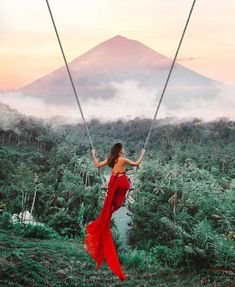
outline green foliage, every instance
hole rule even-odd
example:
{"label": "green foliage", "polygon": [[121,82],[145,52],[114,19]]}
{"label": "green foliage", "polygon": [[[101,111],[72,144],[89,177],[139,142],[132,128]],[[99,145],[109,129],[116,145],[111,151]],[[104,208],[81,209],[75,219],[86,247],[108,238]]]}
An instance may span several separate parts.
{"label": "green foliage", "polygon": [[49,239],[54,238],[58,238],[58,234],[53,229],[48,226],[39,224],[28,224],[24,225],[20,223],[17,223],[13,225],[13,231],[17,234],[27,238]]}
{"label": "green foliage", "polygon": [[154,261],[160,265],[169,267],[174,268],[179,268],[183,265],[184,259],[184,249],[181,242],[180,242],[176,245],[180,245],[182,246],[173,246],[170,248],[165,245],[157,245],[151,248],[150,252],[149,253],[150,258]]}
{"label": "green foliage", "polygon": [[212,248],[213,248],[214,258],[216,259],[215,264],[218,267],[223,266],[226,268],[230,268],[234,270],[235,266],[235,251],[234,242],[233,242],[226,237],[222,235],[217,235],[217,233],[214,237]]}
{"label": "green foliage", "polygon": [[129,268],[133,268],[134,269],[138,272],[142,272],[145,270],[146,270],[148,263],[149,265],[149,260],[146,254],[143,250],[139,250],[135,249],[134,250],[127,252],[121,252],[120,255],[120,259],[123,264]]}
{"label": "green foliage", "polygon": [[75,217],[77,216],[72,216],[68,214],[63,211],[61,211],[57,213],[49,220],[48,225],[58,232],[61,236],[74,237],[79,236],[81,231],[81,227],[79,218]]}
{"label": "green foliage", "polygon": [[[176,163],[173,159],[167,164],[163,164],[158,161],[149,161],[144,167],[139,176],[139,190],[135,197],[136,201],[131,207],[132,215],[132,228],[130,232],[130,243],[138,248],[149,250],[161,264],[171,267],[176,267],[185,266],[188,268],[207,268],[212,265],[217,265],[222,267],[233,266],[234,258],[234,244],[225,235],[235,229],[234,212],[235,208],[234,195],[229,189],[223,191],[217,178],[207,170],[200,169],[193,163],[189,161],[182,166]],[[173,195],[177,195],[175,203],[175,208],[171,199]],[[178,246],[172,246],[176,239]]]}
{"label": "green foliage", "polygon": [[135,250],[128,252],[121,252],[120,259],[125,272],[130,277],[121,283],[110,270],[106,264],[103,264],[99,270],[95,269],[95,264],[91,259],[83,247],[83,243],[76,240],[65,240],[61,238],[49,240],[31,239],[15,236],[10,232],[0,231],[0,245],[5,247],[1,250],[0,261],[0,286],[11,286],[28,287],[32,286],[43,287],[62,287],[95,286],[99,287],[106,286],[124,286],[131,287],[137,285],[152,287],[158,286],[167,287],[186,287],[190,286],[201,287],[203,282],[207,282],[202,286],[212,287],[216,285],[222,287],[232,286],[232,276],[220,274],[216,276],[209,272],[201,275],[190,272],[179,272],[166,267],[162,267],[151,262],[151,258],[143,251],[139,250]]}
{"label": "green foliage", "polygon": [[3,211],[5,212],[0,213],[0,228],[7,229],[11,228],[12,225],[11,220],[11,214],[9,212]]}
{"label": "green foliage", "polygon": [[[132,221],[129,244],[134,249],[152,254],[149,260],[167,268],[179,268],[186,267],[190,269],[217,267],[228,268],[234,264],[235,196],[234,198],[235,186],[235,135],[234,122],[226,120],[204,123],[199,120],[177,124],[168,124],[167,119],[157,122],[152,132],[143,167],[137,177],[138,189],[134,195],[135,203],[131,205]],[[13,130],[1,131],[3,145],[0,146],[0,200],[6,207],[4,213],[1,217],[2,227],[8,226],[11,213],[18,213],[23,210],[33,210],[33,217],[56,229],[60,235],[71,238],[84,237],[86,224],[97,217],[103,205],[103,196],[100,189],[101,181],[91,161],[90,150],[85,131],[82,125],[51,126],[42,122],[22,117]],[[141,120],[137,118],[127,122],[121,121],[103,124],[95,119],[88,124],[100,159],[105,157],[114,142],[121,141],[125,145],[126,155],[132,159],[137,157],[150,125],[150,120]],[[141,267],[141,260],[146,262],[143,256],[136,251],[133,261],[130,265]],[[121,252],[122,246],[115,227],[113,231],[115,243]],[[29,230],[34,235],[38,231]],[[23,232],[23,228],[15,226]]]}

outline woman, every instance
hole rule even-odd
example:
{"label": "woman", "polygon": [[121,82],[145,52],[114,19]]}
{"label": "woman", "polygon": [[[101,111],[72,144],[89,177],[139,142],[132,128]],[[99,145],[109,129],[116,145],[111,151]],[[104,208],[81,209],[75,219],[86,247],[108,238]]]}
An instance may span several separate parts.
{"label": "woman", "polygon": [[127,190],[130,188],[130,184],[125,172],[126,165],[135,166],[139,166],[144,156],[145,150],[143,149],[138,160],[134,162],[128,159],[123,157],[124,153],[124,150],[121,143],[116,143],[112,148],[110,153],[104,161],[99,162],[96,157],[96,151],[92,150],[93,159],[96,167],[102,167],[106,165],[110,166],[112,169],[112,174],[109,181],[107,195],[104,201],[104,205],[97,219],[90,223],[86,227],[86,236],[84,240],[86,249],[90,254],[92,258],[96,261],[97,269],[100,267],[104,259],[111,270],[122,280],[126,279],[126,275],[122,271],[111,234],[110,225],[112,213],[121,207],[126,195]]}

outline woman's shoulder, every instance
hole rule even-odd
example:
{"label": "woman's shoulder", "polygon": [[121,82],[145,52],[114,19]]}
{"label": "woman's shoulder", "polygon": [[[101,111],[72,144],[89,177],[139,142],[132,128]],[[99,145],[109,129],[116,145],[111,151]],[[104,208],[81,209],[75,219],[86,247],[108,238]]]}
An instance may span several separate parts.
{"label": "woman's shoulder", "polygon": [[119,157],[120,161],[125,162],[127,161],[127,158],[123,157]]}

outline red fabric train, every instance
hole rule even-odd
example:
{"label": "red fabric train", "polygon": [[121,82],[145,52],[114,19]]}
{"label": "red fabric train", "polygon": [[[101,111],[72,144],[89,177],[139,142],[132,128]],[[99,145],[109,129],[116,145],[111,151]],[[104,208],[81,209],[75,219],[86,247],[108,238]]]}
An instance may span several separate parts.
{"label": "red fabric train", "polygon": [[121,267],[113,240],[112,235],[110,228],[110,224],[112,216],[112,213],[121,207],[126,195],[127,190],[131,187],[127,176],[125,174],[119,177],[116,175],[111,175],[108,185],[108,190],[107,195],[104,201],[104,205],[97,219],[93,221],[86,226],[86,236],[84,240],[86,250],[87,250],[91,257],[95,260],[97,265],[97,270],[101,266],[104,259],[111,270],[118,276],[120,280],[126,279],[126,275],[123,272]]}

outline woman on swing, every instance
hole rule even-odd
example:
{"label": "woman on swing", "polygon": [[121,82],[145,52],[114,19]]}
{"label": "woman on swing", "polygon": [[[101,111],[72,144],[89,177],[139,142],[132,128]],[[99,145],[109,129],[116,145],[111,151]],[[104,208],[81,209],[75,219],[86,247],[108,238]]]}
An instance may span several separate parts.
{"label": "woman on swing", "polygon": [[92,258],[96,261],[97,269],[101,266],[104,258],[106,262],[110,269],[118,276],[120,280],[124,280],[127,276],[122,271],[111,234],[110,225],[112,213],[121,207],[126,195],[126,193],[130,188],[130,184],[128,178],[125,173],[125,165],[135,166],[139,166],[145,154],[145,150],[142,149],[139,159],[135,162],[123,157],[124,153],[123,147],[121,143],[114,144],[108,157],[103,161],[99,162],[96,157],[96,151],[92,150],[93,159],[96,167],[102,167],[106,165],[110,166],[112,169],[112,173],[108,185],[108,190],[106,198],[105,198],[103,207],[97,219],[89,223],[86,227],[86,236],[84,240],[86,250],[88,251]]}

